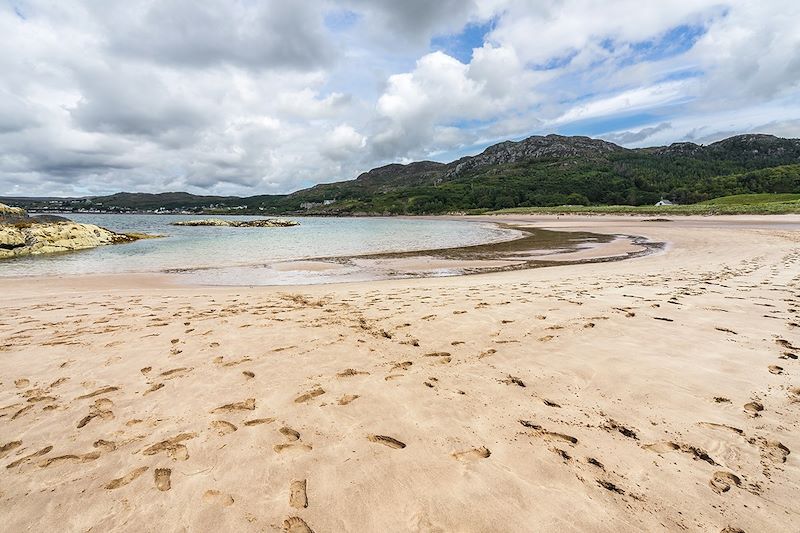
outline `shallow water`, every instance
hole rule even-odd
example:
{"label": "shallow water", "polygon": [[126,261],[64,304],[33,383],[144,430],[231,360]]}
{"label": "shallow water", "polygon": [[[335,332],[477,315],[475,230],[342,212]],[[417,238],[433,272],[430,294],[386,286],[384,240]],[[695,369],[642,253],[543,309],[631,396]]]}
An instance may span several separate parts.
{"label": "shallow water", "polygon": [[[239,228],[170,226],[173,221],[205,218],[188,215],[143,215],[69,214],[69,218],[78,222],[95,224],[119,232],[138,232],[163,235],[164,238],[143,240],[132,243],[67,253],[13,259],[0,262],[0,277],[96,274],[189,270],[193,281],[212,284],[269,284],[325,282],[331,273],[302,270],[282,271],[271,267],[274,263],[317,257],[343,256],[448,247],[457,247],[510,239],[520,236],[518,232],[483,222],[394,218],[337,218],[291,217],[300,222],[300,226],[285,228]],[[343,272],[340,268],[336,275],[349,274],[349,279],[370,279],[369,273]],[[252,219],[260,217],[221,217],[213,218]]]}

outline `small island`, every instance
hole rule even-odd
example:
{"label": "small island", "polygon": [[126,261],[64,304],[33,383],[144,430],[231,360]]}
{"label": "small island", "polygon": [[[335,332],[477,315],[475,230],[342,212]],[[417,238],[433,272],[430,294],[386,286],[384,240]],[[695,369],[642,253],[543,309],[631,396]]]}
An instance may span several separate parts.
{"label": "small island", "polygon": [[105,245],[127,243],[152,236],[140,234],[122,234],[91,224],[77,223],[63,217],[51,215],[31,216],[23,209],[0,204],[0,259],[22,256],[87,249]]}
{"label": "small island", "polygon": [[193,220],[173,222],[171,225],[178,226],[202,226],[225,227],[290,227],[300,225],[296,221],[285,219],[262,219],[246,221],[236,221],[212,218],[212,219]]}

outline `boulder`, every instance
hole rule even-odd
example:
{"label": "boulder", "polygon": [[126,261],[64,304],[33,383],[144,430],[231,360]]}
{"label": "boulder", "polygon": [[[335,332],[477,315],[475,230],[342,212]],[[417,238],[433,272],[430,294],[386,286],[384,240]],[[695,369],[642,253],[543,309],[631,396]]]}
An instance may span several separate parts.
{"label": "boulder", "polygon": [[12,222],[27,219],[28,215],[24,209],[16,207],[13,207],[0,203],[0,222]]}
{"label": "boulder", "polygon": [[0,259],[25,255],[33,255],[84,249],[106,245],[130,242],[146,236],[134,234],[119,234],[95,225],[78,223],[57,217],[41,219],[37,217],[28,217],[24,210],[13,208],[0,204],[0,212],[4,215],[0,222]]}

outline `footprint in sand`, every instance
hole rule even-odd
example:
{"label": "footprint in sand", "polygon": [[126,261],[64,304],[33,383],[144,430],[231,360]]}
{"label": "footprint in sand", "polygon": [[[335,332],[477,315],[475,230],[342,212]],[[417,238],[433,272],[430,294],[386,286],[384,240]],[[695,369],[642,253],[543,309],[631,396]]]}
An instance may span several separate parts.
{"label": "footprint in sand", "polygon": [[741,479],[737,476],[731,473],[723,471],[718,471],[714,473],[712,479],[708,482],[714,492],[721,494],[730,490],[732,486],[738,487],[741,483]]}
{"label": "footprint in sand", "polygon": [[451,455],[455,458],[461,461],[471,461],[479,459],[483,459],[488,458],[491,454],[490,450],[483,446],[481,447],[452,453]]}
{"label": "footprint in sand", "polygon": [[24,388],[30,385],[30,380],[26,378],[21,378],[14,381],[16,387],[19,388]]}
{"label": "footprint in sand", "polygon": [[234,498],[230,495],[217,490],[212,489],[205,492],[203,496],[203,501],[209,504],[220,505],[224,507],[228,507],[234,504]]}
{"label": "footprint in sand", "polygon": [[155,383],[149,388],[145,391],[143,395],[147,395],[148,394],[156,391],[164,387],[164,383]]}
{"label": "footprint in sand", "polygon": [[750,439],[750,444],[756,444],[760,449],[764,458],[768,459],[777,464],[785,463],[790,452],[789,448],[777,441],[769,440],[761,438],[756,439]]}
{"label": "footprint in sand", "polygon": [[800,387],[793,387],[788,390],[788,394],[790,399],[792,403],[800,402]]}
{"label": "footprint in sand", "polygon": [[325,392],[320,386],[310,391],[295,398],[294,403],[304,403],[325,393]]}
{"label": "footprint in sand", "polygon": [[484,351],[478,356],[479,359],[490,356],[496,353],[498,351],[497,350],[492,348]]}
{"label": "footprint in sand", "polygon": [[352,368],[348,368],[336,374],[337,377],[342,378],[351,377],[359,375],[369,375],[369,372],[363,371],[358,371]]}
{"label": "footprint in sand", "polygon": [[119,387],[113,386],[108,386],[96,390],[90,393],[74,398],[77,400],[87,399],[104,394],[113,392],[119,390]]}
{"label": "footprint in sand", "polygon": [[667,441],[663,441],[650,444],[646,444],[642,446],[645,449],[661,454],[679,450],[680,446],[673,442]]}
{"label": "footprint in sand", "polygon": [[255,374],[251,371],[243,371],[242,374],[248,379],[253,379],[255,376]]}
{"label": "footprint in sand", "polygon": [[89,414],[79,421],[76,428],[82,428],[95,418],[100,418],[104,420],[112,420],[116,417],[110,408],[113,407],[113,402],[109,399],[105,398],[101,398],[96,400],[90,409]]}
{"label": "footprint in sand", "polygon": [[545,430],[539,425],[527,420],[519,420],[520,424],[525,427],[534,430],[536,435],[543,437],[546,440],[554,440],[566,442],[573,445],[577,444],[578,440],[577,438],[564,434]]}
{"label": "footprint in sand", "polygon": [[381,435],[368,435],[367,437],[369,441],[382,444],[389,447],[396,449],[402,449],[406,447],[406,444],[392,437]]}
{"label": "footprint in sand", "polygon": [[313,531],[304,520],[298,517],[290,517],[283,521],[282,529],[287,533],[313,533]]}
{"label": "footprint in sand", "polygon": [[171,438],[157,443],[147,448],[142,451],[143,455],[154,455],[163,452],[167,453],[173,460],[185,460],[189,459],[188,448],[181,442],[192,439],[197,437],[197,433],[183,433]]}
{"label": "footprint in sand", "polygon": [[185,375],[193,370],[193,368],[181,367],[166,371],[161,373],[160,376],[167,380],[173,379],[185,376]]}
{"label": "footprint in sand", "polygon": [[93,443],[93,447],[105,452],[110,452],[115,450],[117,446],[115,442],[109,441],[103,439],[99,439]]}
{"label": "footprint in sand", "polygon": [[97,460],[101,455],[99,451],[94,451],[83,455],[69,454],[51,458],[39,462],[38,466],[42,468],[48,467],[54,464],[66,462],[68,461],[82,463]]}
{"label": "footprint in sand", "polygon": [[288,427],[283,427],[278,430],[288,441],[298,441],[300,438],[300,433],[293,429]]}
{"label": "footprint in sand", "polygon": [[773,374],[778,375],[782,374],[784,370],[783,367],[781,367],[777,365],[769,365],[768,368],[769,372]]}
{"label": "footprint in sand", "polygon": [[11,463],[6,466],[7,469],[11,469],[32,459],[38,457],[45,455],[53,450],[53,446],[51,445],[31,454],[25,456]]}
{"label": "footprint in sand", "polygon": [[638,441],[638,437],[635,431],[629,428],[628,428],[612,419],[608,419],[605,424],[601,427],[607,431],[617,431],[624,436]]}
{"label": "footprint in sand", "polygon": [[713,465],[717,465],[718,463],[708,455],[708,453],[698,447],[686,444],[680,444],[669,441],[663,441],[652,444],[641,445],[643,448],[661,454],[675,451],[679,451],[691,455],[694,460],[701,460]]}
{"label": "footprint in sand", "polygon": [[17,448],[22,445],[22,441],[13,441],[7,443],[0,447],[0,458],[4,457],[11,451]]}
{"label": "footprint in sand", "polygon": [[298,441],[289,443],[281,444],[277,444],[273,446],[273,450],[277,453],[282,453],[288,451],[310,451],[314,448],[311,445]]}
{"label": "footprint in sand", "polygon": [[68,381],[71,378],[66,377],[62,377],[50,383],[49,388],[54,388],[59,386]]}
{"label": "footprint in sand", "polygon": [[154,472],[154,481],[156,488],[160,491],[166,491],[170,490],[171,486],[171,469],[167,468],[157,468]]}
{"label": "footprint in sand", "polygon": [[263,424],[267,424],[271,423],[275,421],[275,418],[259,418],[257,419],[252,419],[244,422],[243,424],[246,426],[254,426]]}
{"label": "footprint in sand", "polygon": [[601,470],[605,470],[604,466],[601,462],[594,458],[590,457],[589,456],[586,460],[587,463],[601,469]]}
{"label": "footprint in sand", "polygon": [[216,408],[211,411],[211,413],[222,412],[232,412],[246,410],[255,410],[256,406],[256,401],[254,398],[250,398],[244,401],[226,404]]}
{"label": "footprint in sand", "polygon": [[347,405],[356,399],[360,397],[359,395],[351,395],[345,394],[338,400],[338,404],[341,405]]}
{"label": "footprint in sand", "polygon": [[508,385],[517,385],[517,386],[525,388],[526,386],[522,379],[518,377],[509,374],[506,379],[499,381]]}
{"label": "footprint in sand", "polygon": [[211,427],[216,430],[219,436],[224,436],[237,431],[238,428],[233,424],[224,420],[215,420],[211,422]]}
{"label": "footprint in sand", "polygon": [[406,371],[414,364],[410,361],[403,361],[405,362],[401,362],[393,363],[391,369],[390,367],[390,372],[397,370]]}
{"label": "footprint in sand", "polygon": [[295,480],[290,483],[290,491],[289,502],[291,506],[297,509],[306,508],[308,507],[307,491],[307,482],[304,478],[303,480]]}
{"label": "footprint in sand", "polygon": [[123,476],[119,478],[113,480],[105,485],[104,488],[110,490],[116,489],[126,485],[130,483],[139,477],[148,470],[148,466],[144,466],[135,469]]}
{"label": "footprint in sand", "polygon": [[759,413],[765,409],[762,403],[755,401],[745,404],[743,407],[746,412],[752,416],[759,416]]}

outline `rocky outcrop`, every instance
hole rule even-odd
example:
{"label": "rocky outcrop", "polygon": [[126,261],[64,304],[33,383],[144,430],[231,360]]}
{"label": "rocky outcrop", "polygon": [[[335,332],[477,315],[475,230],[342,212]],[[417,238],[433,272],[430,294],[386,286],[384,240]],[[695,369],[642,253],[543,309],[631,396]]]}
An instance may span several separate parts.
{"label": "rocky outcrop", "polygon": [[625,149],[615,144],[606,141],[580,136],[569,137],[553,134],[545,136],[533,136],[518,142],[507,141],[491,146],[477,156],[466,157],[450,164],[450,170],[446,173],[446,177],[452,177],[475,168],[512,163],[523,161],[547,158],[558,159],[576,157],[591,159],[611,153],[624,151]]}
{"label": "rocky outcrop", "polygon": [[34,255],[92,248],[105,245],[131,242],[147,236],[135,234],[119,234],[95,225],[78,223],[67,220],[40,219],[36,217],[29,217],[24,210],[0,204],[0,213],[5,214],[0,221],[0,259],[25,255]]}
{"label": "rocky outcrop", "polygon": [[21,208],[13,207],[0,203],[0,223],[7,222],[11,222],[28,218],[28,216],[25,210]]}
{"label": "rocky outcrop", "polygon": [[218,219],[204,219],[200,220],[179,221],[171,224],[175,226],[203,226],[226,227],[290,227],[300,225],[296,221],[284,219],[263,219],[246,221],[242,221]]}

